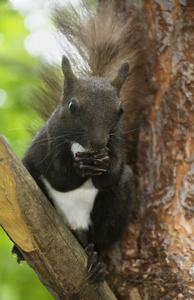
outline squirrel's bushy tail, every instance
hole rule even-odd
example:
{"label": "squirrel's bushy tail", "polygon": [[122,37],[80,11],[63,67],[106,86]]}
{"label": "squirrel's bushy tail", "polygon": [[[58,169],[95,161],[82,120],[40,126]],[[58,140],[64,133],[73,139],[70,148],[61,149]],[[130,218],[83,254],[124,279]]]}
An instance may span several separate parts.
{"label": "squirrel's bushy tail", "polygon": [[[118,5],[119,1],[104,1],[100,0],[96,8],[89,6],[85,2],[81,2],[81,6],[77,10],[72,7],[68,10],[64,7],[60,5],[55,8],[53,13],[53,17],[58,30],[62,33],[60,41],[65,53],[67,53],[67,39],[70,45],[74,46],[75,51],[71,47],[68,55],[79,73],[85,76],[95,76],[113,78],[123,62],[128,61],[130,64],[130,71],[126,85],[130,97],[137,96],[132,92],[130,92],[129,88],[133,91],[136,89],[139,95],[143,88],[148,75],[148,40],[143,17],[140,11],[134,6],[128,8],[124,5],[125,1]],[[80,62],[80,56],[82,60]]]}
{"label": "squirrel's bushy tail", "polygon": [[[54,6],[52,10],[53,19],[59,32],[58,39],[65,55],[69,57],[73,67],[77,74],[85,77],[96,76],[113,78],[123,62],[128,61],[130,65],[130,71],[128,77],[121,90],[120,97],[124,106],[126,123],[125,130],[135,129],[138,125],[133,122],[138,119],[137,115],[144,107],[146,103],[146,98],[149,93],[149,44],[146,31],[144,19],[139,9],[133,6],[127,7],[124,1],[116,1],[112,0],[108,1],[100,0],[96,7],[88,5],[87,3],[82,1],[78,8],[64,6],[59,3]],[[48,104],[48,97],[52,99],[56,97],[56,91],[52,94],[52,89],[49,89],[51,93],[49,97],[47,92],[47,106]]]}

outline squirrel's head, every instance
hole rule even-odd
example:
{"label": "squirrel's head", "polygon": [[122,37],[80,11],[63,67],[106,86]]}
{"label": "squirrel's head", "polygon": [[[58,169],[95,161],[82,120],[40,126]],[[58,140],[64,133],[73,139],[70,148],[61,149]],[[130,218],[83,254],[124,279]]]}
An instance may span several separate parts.
{"label": "squirrel's head", "polygon": [[127,76],[129,68],[128,62],[123,63],[116,77],[111,81],[105,78],[100,78],[94,77],[82,79],[76,77],[73,73],[68,59],[64,55],[62,62],[62,69],[64,76],[64,87],[62,100],[59,114],[61,131],[68,132],[67,136],[70,142],[74,142],[75,141],[81,144],[85,149],[94,150],[100,150],[108,146],[114,138],[114,136],[121,126],[121,117],[123,113],[123,109],[121,101],[119,98],[119,92]]}

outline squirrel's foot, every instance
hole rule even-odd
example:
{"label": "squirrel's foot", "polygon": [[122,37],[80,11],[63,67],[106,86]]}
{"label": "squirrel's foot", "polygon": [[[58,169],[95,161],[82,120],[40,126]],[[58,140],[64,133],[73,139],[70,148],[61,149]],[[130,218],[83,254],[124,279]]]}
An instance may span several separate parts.
{"label": "squirrel's foot", "polygon": [[94,244],[90,244],[86,247],[85,251],[88,256],[88,262],[87,266],[88,274],[87,281],[88,279],[89,284],[98,283],[100,287],[104,281],[107,277],[109,273],[106,269],[103,263],[99,262],[98,260],[98,256],[97,252],[94,251]]}
{"label": "squirrel's foot", "polygon": [[77,152],[76,154],[74,166],[78,169],[77,170],[82,177],[92,176],[96,176],[100,175],[104,172],[106,172],[108,167],[109,157],[106,151],[104,151],[99,153],[97,152],[92,153],[88,152]]}
{"label": "squirrel's foot", "polygon": [[25,259],[22,254],[19,250],[15,244],[14,245],[11,252],[12,252],[13,255],[15,255],[16,253],[17,257],[17,262],[19,265],[21,261],[25,261]]}

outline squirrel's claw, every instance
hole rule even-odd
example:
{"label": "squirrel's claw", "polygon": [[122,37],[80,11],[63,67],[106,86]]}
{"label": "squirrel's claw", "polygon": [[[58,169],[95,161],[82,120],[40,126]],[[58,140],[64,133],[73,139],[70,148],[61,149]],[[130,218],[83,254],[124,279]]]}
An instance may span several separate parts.
{"label": "squirrel's claw", "polygon": [[92,176],[96,176],[100,175],[104,172],[106,172],[106,169],[103,169],[96,166],[86,165],[83,164],[83,162],[79,162],[78,164],[76,163],[74,163],[74,167],[75,166],[82,177]]}
{"label": "squirrel's claw", "polygon": [[105,155],[107,156],[101,157],[94,156],[94,160],[93,160],[95,165],[99,167],[103,168],[107,170],[108,169],[109,157],[108,155]]}
{"label": "squirrel's claw", "polygon": [[76,153],[76,154],[74,166],[78,169],[77,170],[82,177],[93,176],[98,176],[107,171],[108,167],[109,159],[107,152],[98,153],[96,152],[92,153],[86,152],[80,152]]}
{"label": "squirrel's claw", "polygon": [[109,273],[106,269],[103,263],[99,262],[98,259],[98,255],[96,251],[94,251],[94,244],[89,244],[85,250],[85,251],[88,256],[88,263],[87,265],[88,275],[87,279],[89,284],[98,283],[100,287],[101,285],[104,281],[108,275]]}

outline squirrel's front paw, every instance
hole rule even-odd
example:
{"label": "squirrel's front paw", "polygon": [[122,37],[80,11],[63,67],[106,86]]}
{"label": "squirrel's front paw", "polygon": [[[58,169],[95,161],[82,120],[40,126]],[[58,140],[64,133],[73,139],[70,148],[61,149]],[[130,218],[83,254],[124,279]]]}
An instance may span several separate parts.
{"label": "squirrel's front paw", "polygon": [[77,152],[76,154],[74,166],[75,166],[78,172],[82,177],[93,176],[97,176],[102,174],[102,173],[107,171],[109,159],[108,153],[104,151],[102,152]]}
{"label": "squirrel's front paw", "polygon": [[99,153],[94,153],[93,157],[93,161],[94,165],[100,167],[98,168],[102,168],[107,171],[108,170],[109,162],[109,157],[108,152],[107,152],[104,150],[103,150]]}

